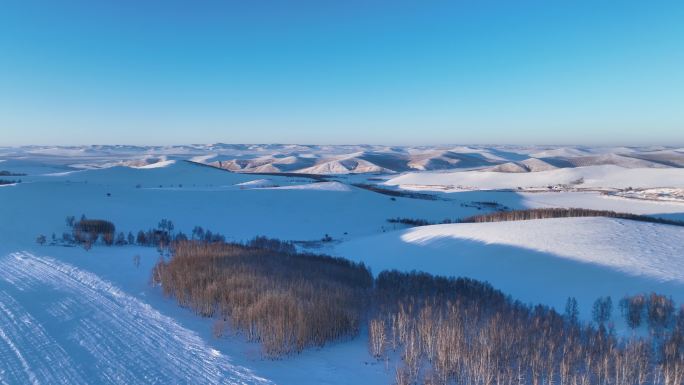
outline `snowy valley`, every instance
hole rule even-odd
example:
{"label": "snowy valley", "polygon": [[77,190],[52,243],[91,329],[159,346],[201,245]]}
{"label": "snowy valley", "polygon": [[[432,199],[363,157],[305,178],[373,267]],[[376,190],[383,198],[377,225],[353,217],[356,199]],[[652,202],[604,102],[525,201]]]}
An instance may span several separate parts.
{"label": "snowy valley", "polygon": [[[526,305],[540,304],[563,316],[569,298],[576,300],[578,323],[595,324],[595,300],[610,297],[614,306],[604,324],[618,338],[650,334],[645,322],[634,329],[622,315],[618,304],[623,298],[656,293],[673,302],[672,321],[684,300],[684,149],[663,147],[630,148],[477,146],[402,147],[377,146],[247,145],[214,144],[158,147],[108,146],[53,147],[0,147],[0,227],[0,384],[186,384],[392,384],[414,376],[428,376],[429,364],[412,374],[399,348],[390,344],[389,325],[386,343],[373,347],[382,310],[363,310],[351,333],[273,359],[244,330],[232,328],[216,314],[201,316],[189,306],[178,306],[179,296],[165,295],[166,286],[153,278],[160,261],[168,263],[174,258],[170,244],[140,244],[138,232],[167,230],[165,235],[196,239],[198,225],[247,250],[262,250],[252,242],[259,235],[294,246],[296,255],[310,253],[338,257],[371,274],[369,292],[382,285],[381,272],[395,270],[477,280]],[[461,224],[462,219],[489,213],[548,208],[602,210],[644,216],[647,221],[597,216]],[[73,240],[74,228],[92,218],[115,224],[111,242],[104,237],[80,242]],[[368,302],[379,301],[368,293]]]}

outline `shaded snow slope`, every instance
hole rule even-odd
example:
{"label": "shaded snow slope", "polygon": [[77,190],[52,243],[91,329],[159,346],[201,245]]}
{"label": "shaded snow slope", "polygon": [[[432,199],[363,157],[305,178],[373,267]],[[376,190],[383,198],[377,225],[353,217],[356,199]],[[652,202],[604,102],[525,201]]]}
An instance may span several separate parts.
{"label": "shaded snow slope", "polygon": [[606,218],[563,218],[541,220],[472,224],[454,224],[421,227],[354,240],[338,246],[337,251],[339,255],[365,262],[376,272],[386,269],[417,270],[441,275],[462,276],[488,281],[506,293],[527,302],[551,304],[562,311],[565,300],[570,295],[579,299],[584,313],[588,317],[590,304],[599,296],[610,295],[616,300],[627,294],[653,291],[674,296],[677,302],[684,300],[684,228],[680,227]]}
{"label": "shaded snow slope", "polygon": [[644,276],[661,281],[674,281],[684,284],[684,227],[646,223],[616,219],[598,218],[560,218],[540,220],[500,222],[489,224],[475,223],[414,228],[401,236],[403,241],[416,244],[430,243],[444,238],[465,239],[487,243],[514,246],[552,254],[572,260],[604,266],[636,276]]}

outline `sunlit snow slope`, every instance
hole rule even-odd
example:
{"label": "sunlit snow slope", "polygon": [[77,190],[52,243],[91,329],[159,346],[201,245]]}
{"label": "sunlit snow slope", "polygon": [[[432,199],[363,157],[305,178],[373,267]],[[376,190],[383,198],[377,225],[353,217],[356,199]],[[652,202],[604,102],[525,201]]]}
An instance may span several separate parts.
{"label": "sunlit snow slope", "polygon": [[27,253],[14,253],[0,259],[0,369],[0,383],[13,384],[130,384],[143,382],[149,384],[193,383],[199,378],[203,384],[264,384],[269,382],[242,367],[232,365],[227,357],[209,346],[195,333],[182,327],[171,318],[163,315],[145,303],[125,293],[112,284],[74,266],[46,257],[40,257]]}

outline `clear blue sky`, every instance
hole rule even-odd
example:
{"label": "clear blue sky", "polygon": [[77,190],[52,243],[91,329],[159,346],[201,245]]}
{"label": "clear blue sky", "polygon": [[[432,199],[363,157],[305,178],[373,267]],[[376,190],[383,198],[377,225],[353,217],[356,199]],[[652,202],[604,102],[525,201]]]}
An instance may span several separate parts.
{"label": "clear blue sky", "polygon": [[580,0],[569,1],[483,0],[417,1],[329,0],[291,1],[269,0],[63,0],[5,0],[0,3],[0,145],[117,143],[156,144],[226,142],[442,144],[447,143],[649,144],[684,144],[684,1]]}

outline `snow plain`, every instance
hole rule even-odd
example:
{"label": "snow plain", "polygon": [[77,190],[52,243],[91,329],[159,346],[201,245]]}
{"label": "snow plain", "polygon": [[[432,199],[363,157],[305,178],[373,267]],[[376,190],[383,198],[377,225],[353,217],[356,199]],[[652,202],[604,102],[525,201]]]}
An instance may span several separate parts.
{"label": "snow plain", "polygon": [[[284,153],[298,152],[304,159],[334,157],[366,151],[360,155],[389,167],[390,160],[415,161],[415,166],[428,168],[480,159],[485,163],[523,162],[536,152],[545,156],[594,155],[619,150],[575,149],[450,147],[445,149],[346,148],[299,146],[214,145],[142,148],[128,146],[72,148],[1,149],[0,169],[24,173],[21,183],[0,187],[0,383],[87,383],[91,384],[184,383],[210,383],[347,384],[352,373],[356,383],[391,384],[394,369],[372,359],[368,354],[364,335],[277,361],[262,360],[258,345],[245,342],[239,335],[216,339],[211,336],[211,320],[198,318],[149,284],[150,271],[158,256],[154,249],[133,246],[81,248],[36,245],[36,235],[68,232],[63,218],[70,215],[109,219],[124,233],[154,227],[162,217],[173,220],[177,230],[188,232],[197,224],[239,241],[262,235],[304,242],[315,250],[365,262],[377,273],[384,269],[421,270],[442,275],[465,276],[485,280],[519,300],[550,305],[562,310],[567,296],[577,297],[583,317],[588,318],[590,305],[597,296],[610,295],[616,300],[627,294],[650,291],[672,295],[678,303],[684,302],[684,228],[604,218],[583,218],[476,224],[454,224],[411,228],[386,222],[388,218],[407,217],[439,222],[487,212],[475,202],[496,202],[513,209],[532,207],[585,207],[684,219],[684,204],[612,196],[592,191],[486,191],[525,185],[520,178],[530,178],[529,186],[571,182],[583,177],[587,186],[616,189],[639,182],[648,187],[681,188],[681,168],[626,168],[612,165],[566,168],[524,173],[499,173],[490,171],[428,172],[341,175],[321,181],[306,176],[262,175],[236,173],[186,161],[211,162],[211,154],[284,158]],[[375,184],[398,191],[407,184],[468,185],[472,190],[434,190],[434,200],[385,195],[355,187],[353,183]],[[651,153],[670,159],[671,154],[662,149],[639,149],[638,154]],[[133,255],[141,255],[139,268],[132,263]],[[328,233],[334,241],[318,242]]]}

